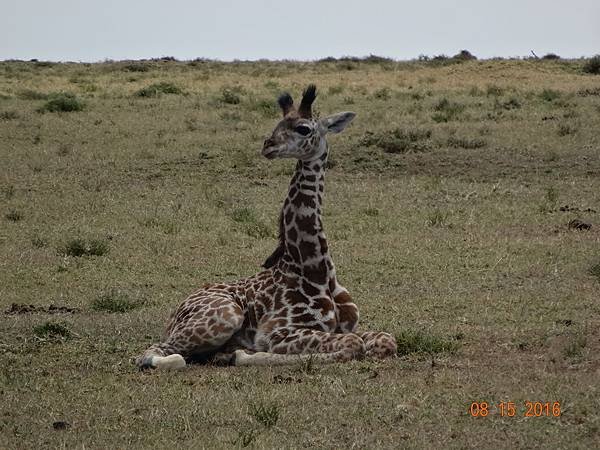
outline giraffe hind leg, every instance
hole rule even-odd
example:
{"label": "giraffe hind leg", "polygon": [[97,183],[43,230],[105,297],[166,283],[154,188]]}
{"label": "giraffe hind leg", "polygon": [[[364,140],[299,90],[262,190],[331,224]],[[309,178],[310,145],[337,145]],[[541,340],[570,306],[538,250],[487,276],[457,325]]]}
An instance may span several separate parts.
{"label": "giraffe hind leg", "polygon": [[168,335],[164,342],[152,345],[137,361],[138,366],[142,369],[154,368],[159,369],[179,369],[186,366],[186,361],[194,362],[199,360],[205,362],[230,340],[234,333],[240,329],[244,320],[244,315],[239,305],[225,293],[215,293],[209,292],[197,297],[190,297],[181,304],[172,316],[168,329]]}
{"label": "giraffe hind leg", "polygon": [[362,359],[365,354],[365,344],[357,335],[350,333],[345,334],[324,332],[311,329],[286,329],[275,330],[268,338],[267,352],[258,352],[249,354],[243,350],[236,350],[234,365],[239,366],[261,366],[290,365],[303,364],[312,361],[318,364],[325,364],[339,362],[345,362],[355,359]]}

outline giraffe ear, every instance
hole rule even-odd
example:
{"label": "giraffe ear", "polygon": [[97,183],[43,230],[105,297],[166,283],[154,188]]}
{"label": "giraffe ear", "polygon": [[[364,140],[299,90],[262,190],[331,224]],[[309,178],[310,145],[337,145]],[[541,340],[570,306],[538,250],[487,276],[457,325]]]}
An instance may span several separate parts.
{"label": "giraffe ear", "polygon": [[338,133],[344,130],[347,126],[354,118],[357,115],[353,112],[342,112],[324,118],[320,120],[321,125],[328,131],[326,132]]}

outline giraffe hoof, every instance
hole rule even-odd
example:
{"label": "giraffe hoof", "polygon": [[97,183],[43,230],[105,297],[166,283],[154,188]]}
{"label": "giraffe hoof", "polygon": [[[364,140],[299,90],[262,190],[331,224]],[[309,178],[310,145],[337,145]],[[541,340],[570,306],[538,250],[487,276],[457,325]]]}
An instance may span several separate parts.
{"label": "giraffe hoof", "polygon": [[234,366],[244,366],[247,361],[249,356],[245,351],[240,349],[235,351],[232,360]]}
{"label": "giraffe hoof", "polygon": [[164,370],[177,370],[186,367],[186,363],[184,359],[181,355],[177,354],[173,354],[165,357],[157,356],[153,356],[151,359],[151,366],[157,369]]}

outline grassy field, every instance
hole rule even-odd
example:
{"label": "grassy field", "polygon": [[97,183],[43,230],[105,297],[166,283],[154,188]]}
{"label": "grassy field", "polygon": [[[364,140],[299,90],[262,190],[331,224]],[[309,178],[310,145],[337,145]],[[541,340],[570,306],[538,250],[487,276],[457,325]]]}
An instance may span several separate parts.
{"label": "grassy field", "polygon": [[[426,448],[431,447],[592,448],[600,437],[600,78],[582,71],[585,61],[526,60],[395,62],[373,58],[300,63],[238,63],[157,61],[86,64],[0,61],[0,447],[8,449],[75,448]],[[160,338],[169,310],[203,282],[237,279],[255,273],[276,244],[277,217],[294,164],[290,161],[268,161],[260,156],[261,143],[279,118],[274,99],[284,89],[297,96],[309,81],[318,85],[317,109],[324,114],[352,109],[358,116],[346,133],[331,137],[331,167],[327,174],[324,221],[340,279],[360,305],[362,328],[391,331],[399,338],[400,357],[385,362],[359,361],[343,365],[272,368],[226,368],[195,366],[176,373],[139,373],[129,360]],[[525,401],[560,403],[561,416],[525,417]],[[471,402],[489,402],[489,416],[470,417]],[[516,402],[516,416],[501,416],[500,402]]]}

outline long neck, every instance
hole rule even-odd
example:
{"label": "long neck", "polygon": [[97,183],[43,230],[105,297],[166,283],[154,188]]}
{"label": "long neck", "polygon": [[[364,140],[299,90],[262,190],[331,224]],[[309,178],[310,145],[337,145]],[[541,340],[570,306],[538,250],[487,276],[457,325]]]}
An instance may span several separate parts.
{"label": "long neck", "polygon": [[282,262],[295,269],[311,281],[318,284],[328,283],[330,272],[333,268],[325,235],[323,231],[321,215],[322,198],[324,187],[324,167],[326,160],[326,155],[323,159],[307,162],[299,161],[289,187],[288,194],[283,206],[280,227],[281,239],[283,246]]}

